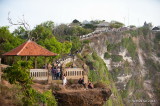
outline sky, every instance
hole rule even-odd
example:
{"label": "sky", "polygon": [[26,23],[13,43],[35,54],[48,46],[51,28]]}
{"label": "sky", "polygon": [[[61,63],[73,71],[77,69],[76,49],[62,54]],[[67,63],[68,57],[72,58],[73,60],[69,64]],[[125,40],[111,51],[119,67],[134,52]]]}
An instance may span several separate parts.
{"label": "sky", "polygon": [[57,25],[63,23],[69,23],[76,19],[82,22],[82,21],[86,20],[90,21],[91,20],[105,20],[109,22],[113,20],[119,21],[125,23],[126,26],[131,25],[142,26],[145,21],[148,22],[152,22],[153,25],[156,26],[160,25],[160,0],[0,0],[0,26],[10,26],[10,29],[12,30],[17,27],[11,26],[10,25],[7,19],[8,15],[8,12],[10,12],[10,16],[15,24],[18,20],[22,19],[23,14],[25,18],[25,19],[31,27],[32,28],[33,28],[37,25],[43,22],[51,20],[52,21]]}

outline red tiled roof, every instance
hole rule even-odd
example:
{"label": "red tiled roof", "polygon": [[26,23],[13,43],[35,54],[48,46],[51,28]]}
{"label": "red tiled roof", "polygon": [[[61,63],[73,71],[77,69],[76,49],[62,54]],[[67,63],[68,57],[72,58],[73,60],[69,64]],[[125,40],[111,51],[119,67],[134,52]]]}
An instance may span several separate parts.
{"label": "red tiled roof", "polygon": [[57,54],[50,51],[44,48],[33,41],[29,40],[28,41],[24,43],[19,46],[8,52],[3,54],[3,55],[8,56],[56,56]]}

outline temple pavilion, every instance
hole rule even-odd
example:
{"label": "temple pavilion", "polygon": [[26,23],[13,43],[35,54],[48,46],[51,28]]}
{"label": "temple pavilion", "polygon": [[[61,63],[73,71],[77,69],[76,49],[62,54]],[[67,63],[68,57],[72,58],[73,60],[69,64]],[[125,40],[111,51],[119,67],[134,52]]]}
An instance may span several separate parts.
{"label": "temple pavilion", "polygon": [[30,75],[32,78],[33,76],[35,80],[47,80],[48,78],[48,73],[49,73],[47,69],[37,69],[37,62],[36,58],[39,56],[49,57],[50,56],[56,56],[57,54],[50,51],[37,44],[36,42],[29,40],[19,46],[15,48],[10,51],[3,54],[3,56],[7,56],[6,57],[10,56],[14,57],[15,56],[21,56],[26,57],[26,59],[27,61],[27,57],[33,56],[34,58],[35,56],[35,69],[30,69]]}

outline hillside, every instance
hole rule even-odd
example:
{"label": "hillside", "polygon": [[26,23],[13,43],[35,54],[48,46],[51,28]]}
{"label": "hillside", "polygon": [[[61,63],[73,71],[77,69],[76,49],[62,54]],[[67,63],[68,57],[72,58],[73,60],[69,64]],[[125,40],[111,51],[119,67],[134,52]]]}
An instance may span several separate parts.
{"label": "hillside", "polygon": [[109,100],[106,104],[107,106],[111,106],[111,105],[115,106],[119,105],[124,106],[122,105],[129,106],[133,105],[140,106],[152,106],[159,105],[160,101],[159,99],[160,95],[160,74],[159,69],[160,71],[159,42],[160,34],[151,31],[144,28],[139,28],[139,29],[131,31],[122,32],[118,32],[104,33],[96,37],[88,38],[89,42],[82,51],[79,55],[81,61],[85,62],[88,66],[88,73],[89,77],[93,82],[100,81],[107,83],[110,87],[113,94]]}

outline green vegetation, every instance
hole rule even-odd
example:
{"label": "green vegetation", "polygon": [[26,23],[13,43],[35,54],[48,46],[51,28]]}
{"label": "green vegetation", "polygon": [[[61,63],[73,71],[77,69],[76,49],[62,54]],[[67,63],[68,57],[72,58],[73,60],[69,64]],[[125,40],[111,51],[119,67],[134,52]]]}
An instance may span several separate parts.
{"label": "green vegetation", "polygon": [[107,59],[111,58],[111,56],[107,51],[104,55],[104,58]]}
{"label": "green vegetation", "polygon": [[120,55],[111,55],[111,58],[113,62],[119,62],[123,60],[123,57]]}
{"label": "green vegetation", "polygon": [[73,62],[68,62],[70,63],[67,63],[65,67],[68,67],[66,68],[71,67],[73,66]]}
{"label": "green vegetation", "polygon": [[120,22],[116,21],[111,21],[110,26],[112,28],[119,28],[124,26],[124,24]]}
{"label": "green vegetation", "polygon": [[104,58],[107,59],[111,58],[113,62],[119,62],[123,60],[123,57],[120,55],[110,55],[107,51],[104,55]]}
{"label": "green vegetation", "polygon": [[6,52],[16,47],[21,44],[24,40],[21,39],[12,35],[9,30],[8,28],[10,27],[0,27],[0,55],[1,55]]}
{"label": "green vegetation", "polygon": [[108,44],[107,49],[108,52],[111,52],[118,47],[117,46],[116,44]]}
{"label": "green vegetation", "polygon": [[142,34],[145,38],[147,36],[150,31],[149,27],[140,27],[138,30],[139,34]]}
{"label": "green vegetation", "polygon": [[86,24],[82,27],[88,29],[95,30],[96,27],[92,24]]}
{"label": "green vegetation", "polygon": [[123,33],[127,33],[131,34],[132,37],[137,37],[139,34],[137,30],[128,30],[130,31],[126,31]]}
{"label": "green vegetation", "polygon": [[[120,94],[119,94],[117,89],[113,81],[112,77],[107,68],[106,65],[102,59],[94,52],[90,55],[87,55],[84,61],[85,61],[88,66],[89,66],[89,70],[88,75],[89,79],[93,82],[96,83],[100,82],[105,84],[106,85],[110,88],[113,94],[117,99],[114,99],[114,97],[110,97],[108,101],[106,102],[105,106],[111,106],[111,105],[115,106],[119,105],[117,106],[123,106],[122,98],[121,98]],[[100,83],[99,86],[101,85]]]}
{"label": "green vegetation", "polygon": [[147,53],[149,53],[147,54],[151,53],[152,49],[152,45],[147,41],[144,40],[146,39],[142,40],[139,42],[139,44],[142,49],[143,50]]}
{"label": "green vegetation", "polygon": [[13,64],[13,66],[7,68],[3,71],[4,73],[4,78],[8,81],[10,82],[8,83],[14,84],[20,88],[20,92],[22,93],[16,96],[19,96],[24,106],[25,104],[25,106],[32,105],[37,105],[41,103],[47,104],[49,106],[55,106],[56,104],[56,102],[54,96],[53,96],[51,91],[44,92],[43,94],[40,93],[35,90],[31,87],[32,82],[33,83],[31,78],[30,77],[29,69],[31,68],[32,62],[28,61],[27,62],[25,61],[19,61],[15,64]]}
{"label": "green vegetation", "polygon": [[136,45],[133,41],[131,37],[127,38],[123,38],[121,42],[122,46],[126,48],[128,51],[131,57],[134,58],[136,55]]}
{"label": "green vegetation", "polygon": [[89,40],[88,40],[81,41],[85,44],[88,44],[92,41]]}
{"label": "green vegetation", "polygon": [[155,34],[154,45],[154,49],[159,52],[157,53],[160,54],[159,50],[160,48],[159,44],[160,46],[160,32],[158,32]]}
{"label": "green vegetation", "polygon": [[75,19],[71,22],[74,23],[81,23],[76,19]]}

